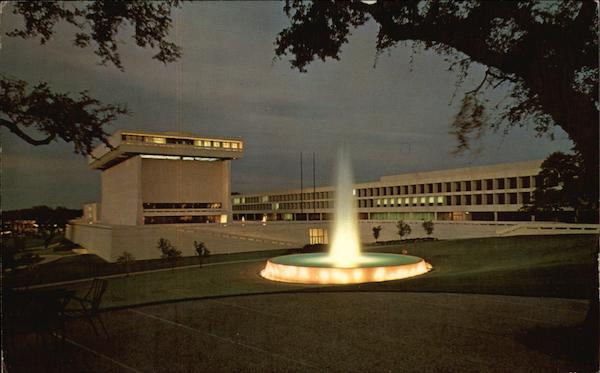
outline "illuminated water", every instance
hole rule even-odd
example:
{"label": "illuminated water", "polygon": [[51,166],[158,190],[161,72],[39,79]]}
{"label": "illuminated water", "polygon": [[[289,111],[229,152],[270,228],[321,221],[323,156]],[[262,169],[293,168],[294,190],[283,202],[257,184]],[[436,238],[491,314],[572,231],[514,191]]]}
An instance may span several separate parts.
{"label": "illuminated water", "polygon": [[335,208],[333,237],[329,252],[329,256],[334,266],[342,268],[355,267],[359,262],[361,253],[359,233],[357,217],[357,213],[353,196],[353,176],[350,156],[348,152],[345,148],[341,148],[338,155],[337,176],[336,174]]}
{"label": "illuminated water", "polygon": [[333,235],[329,253],[301,254],[281,256],[269,259],[260,274],[265,278],[275,281],[312,284],[346,284],[395,280],[419,275],[428,272],[433,267],[421,258],[413,256],[381,253],[361,253],[360,237],[357,212],[353,190],[353,178],[350,155],[343,147],[339,152],[337,165],[335,209]]}

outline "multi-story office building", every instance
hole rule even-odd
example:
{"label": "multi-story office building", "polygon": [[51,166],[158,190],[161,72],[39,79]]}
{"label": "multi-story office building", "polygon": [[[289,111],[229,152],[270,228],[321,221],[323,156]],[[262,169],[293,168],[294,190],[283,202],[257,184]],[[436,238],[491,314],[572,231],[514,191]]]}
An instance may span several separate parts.
{"label": "multi-story office building", "polygon": [[231,218],[230,193],[230,161],[243,156],[243,142],[238,139],[225,139],[207,138],[177,133],[154,133],[134,131],[120,131],[109,138],[110,146],[102,145],[96,148],[89,159],[89,167],[101,170],[101,203],[85,205],[84,218],[91,222],[98,222],[111,225],[136,225],[153,224],[227,222]]}
{"label": "multi-story office building", "polygon": [[[89,160],[90,167],[101,171],[101,202],[85,205],[83,217],[70,222],[65,235],[83,248],[109,261],[114,261],[126,251],[138,259],[160,258],[161,253],[157,246],[159,239],[168,239],[185,255],[194,255],[195,242],[203,242],[213,254],[300,247],[306,243],[327,242],[334,212],[335,192],[333,186],[271,193],[254,193],[231,195],[230,178],[230,161],[244,156],[244,143],[239,139],[216,139],[178,133],[160,133],[120,131],[109,139],[110,146],[103,145],[95,149]],[[413,225],[413,236],[424,234],[417,220],[437,220],[435,235],[440,238],[484,237],[502,234],[509,228],[513,235],[522,225],[527,227],[527,234],[550,232],[532,229],[531,217],[520,208],[529,201],[536,186],[541,160],[382,177],[378,181],[356,184],[353,191],[360,221],[359,228],[362,242],[372,240],[372,226],[383,226],[382,240],[397,239],[394,226],[397,220],[406,220]]]}
{"label": "multi-story office building", "polygon": [[[532,216],[520,210],[524,203],[528,203],[535,188],[541,161],[522,162],[407,174],[381,177],[379,181],[355,184],[353,191],[360,220],[465,220],[508,221],[531,220]],[[233,220],[243,220],[291,221],[298,220],[331,220],[334,206],[334,186],[279,192],[232,195]]]}

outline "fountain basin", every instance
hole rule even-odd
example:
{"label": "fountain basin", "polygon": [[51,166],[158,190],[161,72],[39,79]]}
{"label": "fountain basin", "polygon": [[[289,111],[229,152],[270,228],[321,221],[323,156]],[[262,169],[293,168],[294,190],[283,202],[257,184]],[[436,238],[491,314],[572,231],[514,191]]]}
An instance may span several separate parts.
{"label": "fountain basin", "polygon": [[298,254],[275,257],[268,260],[266,266],[261,272],[261,276],[269,280],[293,283],[316,284],[352,284],[368,282],[377,282],[394,280],[416,276],[428,272],[433,267],[421,258],[414,256],[383,253],[362,253],[351,267],[336,267],[334,262],[328,253],[312,253],[310,254]]}

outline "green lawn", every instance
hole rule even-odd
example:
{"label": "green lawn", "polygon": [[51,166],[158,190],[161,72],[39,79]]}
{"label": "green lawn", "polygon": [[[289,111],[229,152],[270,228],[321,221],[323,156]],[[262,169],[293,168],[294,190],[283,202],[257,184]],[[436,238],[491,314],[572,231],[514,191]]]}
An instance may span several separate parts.
{"label": "green lawn", "polygon": [[[59,260],[35,266],[34,268],[18,270],[8,278],[8,282],[17,287],[22,286],[27,286],[66,281],[102,276],[121,274],[125,274],[125,267],[121,264],[108,262],[95,255],[89,254],[76,255],[70,254]],[[258,259],[266,259],[275,255],[282,255],[295,252],[297,250],[283,250],[251,252],[228,254],[218,254],[203,258],[202,262],[199,257],[183,257],[176,260],[175,267],[181,267],[205,264]],[[135,272],[171,268],[171,264],[165,260],[155,259],[153,260],[142,260],[136,261],[130,265],[130,272]]]}
{"label": "green lawn", "polygon": [[[96,337],[88,324],[81,320],[70,321],[67,333],[70,342],[60,345],[58,357],[38,345],[37,356],[45,356],[46,360],[30,359],[31,350],[25,349],[14,359],[22,371],[42,371],[50,361],[60,367],[57,371],[110,371],[128,367],[141,371],[328,371],[483,371],[498,372],[595,371],[597,366],[598,290],[598,236],[568,236],[515,237],[405,243],[394,246],[368,247],[368,251],[403,252],[422,257],[434,266],[434,270],[421,276],[397,281],[346,286],[320,286],[285,284],[268,281],[258,276],[266,257],[282,253],[270,252],[211,257],[212,265],[111,278],[102,306],[108,311],[102,314],[112,338]],[[68,257],[46,265],[45,270],[81,276],[93,267],[112,266],[91,255]],[[69,286],[80,292],[87,290],[88,283]],[[260,259],[247,262],[227,263],[225,259],[244,260]]]}
{"label": "green lawn", "polygon": [[[598,283],[598,237],[594,235],[584,235],[570,236],[531,236],[424,242],[414,245],[404,246],[410,254],[423,257],[434,266],[434,270],[426,275],[402,281],[396,281],[379,284],[364,284],[361,288],[388,290],[447,292],[517,295],[588,299],[593,298],[597,299]],[[397,252],[399,248],[382,247],[374,250]]]}
{"label": "green lawn", "polygon": [[[246,294],[298,291],[383,291],[438,292],[513,295],[583,299],[597,299],[598,290],[597,261],[598,245],[596,236],[551,236],[494,238],[442,241],[430,241],[392,246],[371,247],[369,251],[400,252],[405,249],[412,255],[423,257],[434,266],[434,270],[424,275],[408,279],[390,282],[340,286],[302,285],[271,282],[260,277],[258,273],[264,265],[263,261],[232,263],[143,274],[109,280],[109,289],[103,303],[105,307],[118,307],[174,300]],[[71,257],[50,264],[84,274],[91,263],[81,266],[71,262],[77,257]],[[259,257],[265,253],[254,253],[246,259]],[[83,291],[88,284],[80,284],[75,287]],[[236,261],[244,257],[235,256]]]}

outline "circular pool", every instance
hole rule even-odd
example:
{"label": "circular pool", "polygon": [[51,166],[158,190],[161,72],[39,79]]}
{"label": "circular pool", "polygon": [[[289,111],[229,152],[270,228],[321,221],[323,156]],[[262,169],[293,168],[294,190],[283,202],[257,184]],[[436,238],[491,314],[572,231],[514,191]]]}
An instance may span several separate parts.
{"label": "circular pool", "polygon": [[328,253],[314,253],[310,254],[298,254],[275,257],[268,260],[266,266],[261,272],[261,276],[270,280],[283,282],[313,284],[351,284],[369,282],[377,282],[395,280],[419,275],[430,271],[432,266],[421,258],[413,256],[384,253],[362,253],[351,266],[337,267]]}

